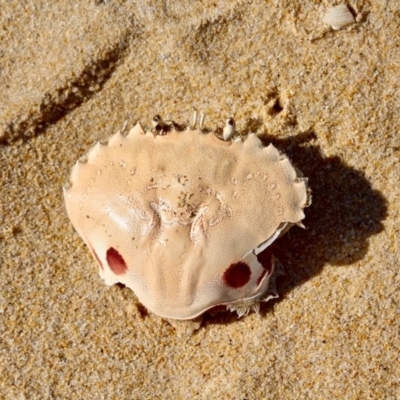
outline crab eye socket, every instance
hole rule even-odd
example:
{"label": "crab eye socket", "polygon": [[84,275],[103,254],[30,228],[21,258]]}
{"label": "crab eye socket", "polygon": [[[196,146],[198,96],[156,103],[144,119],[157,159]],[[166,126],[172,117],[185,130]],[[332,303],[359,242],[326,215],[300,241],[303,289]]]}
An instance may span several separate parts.
{"label": "crab eye socket", "polygon": [[244,262],[240,261],[240,262],[232,264],[224,271],[223,276],[223,282],[228,286],[234,288],[239,288],[245,286],[249,282],[251,275],[251,270],[249,266]]}
{"label": "crab eye socket", "polygon": [[256,256],[258,261],[267,272],[269,273],[272,271],[273,267],[273,258],[272,260],[273,254],[271,250],[272,249],[267,248]]}
{"label": "crab eye socket", "polygon": [[262,265],[263,269],[261,274],[257,280],[257,286],[259,286],[263,280],[265,276],[265,275],[269,274],[268,275],[272,273],[274,267],[273,264],[273,254],[269,248],[268,248],[257,255],[257,259],[260,263]]}

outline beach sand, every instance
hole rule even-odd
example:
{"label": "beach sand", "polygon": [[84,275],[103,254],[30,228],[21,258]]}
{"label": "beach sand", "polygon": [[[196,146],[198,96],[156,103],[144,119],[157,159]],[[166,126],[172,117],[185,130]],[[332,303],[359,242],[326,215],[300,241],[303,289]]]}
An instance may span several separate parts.
{"label": "beach sand", "polygon": [[[180,1],[12,1],[1,2],[0,21],[0,399],[400,399],[400,285],[399,264],[400,172],[400,7],[397,2],[356,0],[350,4],[357,22],[336,32],[321,21],[330,2],[293,1],[289,2],[260,1],[194,2]],[[98,276],[96,264],[66,216],[61,189],[74,162],[98,140],[139,121],[148,128],[155,113],[185,124],[191,120],[193,107],[206,113],[205,125],[212,130],[223,125],[226,118],[234,115],[239,133],[256,132],[266,145],[272,141],[308,177],[314,202],[306,211],[305,230],[295,227],[277,242],[277,255],[286,271],[277,281],[280,298],[262,306],[260,311],[239,319],[234,313],[206,314],[201,322],[168,322],[146,311],[129,288],[107,287]]]}

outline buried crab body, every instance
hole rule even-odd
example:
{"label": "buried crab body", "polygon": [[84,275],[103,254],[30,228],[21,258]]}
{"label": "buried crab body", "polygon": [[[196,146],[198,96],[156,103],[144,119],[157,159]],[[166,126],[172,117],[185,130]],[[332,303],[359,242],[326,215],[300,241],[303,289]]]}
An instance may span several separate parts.
{"label": "buried crab body", "polygon": [[[122,283],[132,289],[143,304],[152,312],[165,318],[191,319],[216,306],[223,305],[243,316],[251,309],[257,309],[260,302],[276,296],[271,288],[275,267],[275,260],[268,248],[273,241],[304,218],[303,208],[309,205],[310,199],[306,179],[299,176],[287,157],[279,153],[272,144],[264,148],[257,136],[251,133],[244,141],[221,140],[212,133],[204,134],[201,128],[205,117],[201,114],[200,129],[195,129],[196,116],[193,125],[185,131],[178,131],[174,122],[163,121],[158,115],[153,120],[157,135],[147,132],[138,124],[125,136],[118,132],[110,138],[106,145],[98,143],[88,154],[84,163],[77,162],[71,172],[71,184],[64,188],[64,196],[68,215],[75,229],[84,240],[98,264],[100,275],[108,285]],[[225,138],[232,139],[235,127],[234,119],[229,118],[223,132]]]}

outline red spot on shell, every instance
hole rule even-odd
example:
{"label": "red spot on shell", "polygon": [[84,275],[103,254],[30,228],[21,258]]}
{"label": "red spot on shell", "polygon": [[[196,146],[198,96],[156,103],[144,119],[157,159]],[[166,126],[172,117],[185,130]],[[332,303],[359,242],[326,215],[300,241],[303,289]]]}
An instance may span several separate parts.
{"label": "red spot on shell", "polygon": [[112,247],[107,250],[106,256],[107,262],[111,270],[117,275],[121,275],[127,272],[127,265],[124,260],[123,258],[117,250]]}
{"label": "red spot on shell", "polygon": [[251,274],[250,267],[246,263],[242,262],[237,262],[239,263],[232,264],[226,269],[223,275],[223,280],[225,284],[233,288],[239,288],[245,285],[249,282]]}

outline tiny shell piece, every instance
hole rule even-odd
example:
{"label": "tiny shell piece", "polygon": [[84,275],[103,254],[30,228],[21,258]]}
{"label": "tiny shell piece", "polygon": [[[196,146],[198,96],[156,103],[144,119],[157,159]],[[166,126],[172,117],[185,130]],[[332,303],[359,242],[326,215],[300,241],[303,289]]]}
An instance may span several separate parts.
{"label": "tiny shell piece", "polygon": [[[251,309],[257,310],[260,301],[267,301],[271,296],[275,263],[269,245],[294,224],[300,225],[304,215],[303,209],[310,202],[306,179],[300,176],[287,157],[283,155],[271,144],[265,148],[256,134],[251,134],[243,141],[222,141],[213,133],[206,134],[200,129],[177,130],[177,124],[169,124],[157,116],[153,121],[158,134],[145,133],[139,123],[126,135],[117,132],[106,142],[96,144],[89,152],[84,162],[77,162],[71,172],[70,184],[63,188],[67,213],[73,225],[88,247],[99,267],[99,273],[108,285],[121,283],[132,289],[144,306],[159,316],[175,319],[192,319],[209,309],[221,305],[244,316]],[[234,127],[233,119],[229,126]]]}
{"label": "tiny shell piece", "polygon": [[323,19],[323,22],[331,26],[335,30],[339,30],[344,27],[349,25],[355,23],[354,17],[347,6],[343,4],[337,6],[329,8],[326,13]]}
{"label": "tiny shell piece", "polygon": [[226,124],[224,128],[223,129],[223,138],[225,141],[230,140],[233,136],[235,132],[236,127],[234,119],[231,117],[226,120]]}

